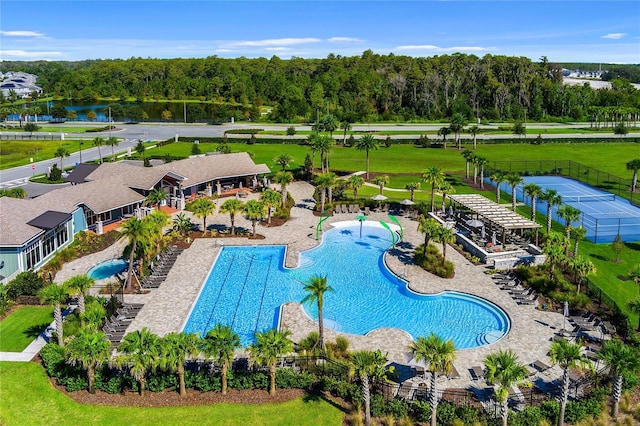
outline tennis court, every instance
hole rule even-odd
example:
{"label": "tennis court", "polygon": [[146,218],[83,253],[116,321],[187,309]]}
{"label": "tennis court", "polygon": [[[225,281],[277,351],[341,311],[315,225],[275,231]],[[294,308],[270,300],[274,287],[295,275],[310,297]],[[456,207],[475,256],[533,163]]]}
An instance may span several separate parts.
{"label": "tennis court", "polygon": [[[579,209],[582,213],[580,220],[572,223],[572,226],[583,226],[587,231],[586,238],[595,243],[608,243],[613,241],[618,233],[624,242],[640,241],[640,208],[635,207],[627,200],[605,191],[597,189],[572,179],[558,176],[524,176],[524,184],[533,182],[540,186],[544,192],[547,189],[555,189],[562,197],[563,204],[568,204]],[[516,198],[530,206],[531,202],[530,197],[523,195],[523,185],[518,185],[516,193]],[[547,203],[541,200],[536,200],[536,210],[546,215]],[[552,218],[561,224],[565,223],[564,219],[557,217],[558,206],[554,206],[552,210]],[[503,190],[509,194],[511,190],[509,185],[503,186]]]}

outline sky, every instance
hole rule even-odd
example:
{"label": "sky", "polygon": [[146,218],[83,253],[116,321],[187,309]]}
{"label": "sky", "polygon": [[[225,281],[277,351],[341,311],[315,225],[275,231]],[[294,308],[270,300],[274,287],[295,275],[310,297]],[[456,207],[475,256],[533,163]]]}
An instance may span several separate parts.
{"label": "sky", "polygon": [[577,1],[548,0],[544,1],[429,1],[425,0],[401,1],[193,1],[148,0],[138,1],[106,0],[61,1],[1,0],[0,5],[0,60],[60,60],[71,61],[89,59],[166,58],[235,57],[325,58],[330,54],[359,57],[366,49],[375,53],[427,57],[457,53],[472,54],[480,57],[487,55],[525,56],[537,62],[544,55],[552,62],[628,63],[640,64],[640,2],[632,0],[614,1],[589,0]]}

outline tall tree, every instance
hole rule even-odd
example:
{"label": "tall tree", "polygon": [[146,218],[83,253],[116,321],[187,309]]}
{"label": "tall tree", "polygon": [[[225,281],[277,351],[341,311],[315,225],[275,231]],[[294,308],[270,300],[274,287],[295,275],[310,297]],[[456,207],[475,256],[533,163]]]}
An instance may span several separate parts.
{"label": "tall tree", "polygon": [[453,363],[456,357],[455,352],[455,345],[451,339],[445,341],[434,333],[426,337],[418,337],[409,347],[416,361],[425,363],[429,372],[431,373],[430,399],[431,413],[431,426],[436,426],[438,397],[437,382],[437,378],[439,374],[443,374],[447,375],[451,373],[453,367]]}
{"label": "tall tree", "polygon": [[92,278],[85,274],[74,276],[67,280],[63,285],[68,289],[70,294],[78,297],[78,307],[81,314],[85,312],[85,292],[95,284],[95,279]]}
{"label": "tall tree", "polygon": [[289,339],[290,333],[288,330],[284,331],[280,331],[273,329],[264,332],[255,332],[255,343],[249,346],[249,352],[254,361],[262,365],[266,365],[269,369],[269,394],[274,395],[276,391],[275,383],[276,367],[278,358],[293,351],[293,342]]}
{"label": "tall tree", "polygon": [[559,365],[563,371],[561,394],[561,405],[559,419],[559,426],[564,426],[565,409],[568,398],[570,380],[569,373],[571,369],[575,369],[582,370],[591,366],[590,362],[581,352],[581,346],[577,344],[571,343],[563,339],[555,341],[551,343],[550,356],[553,363]]}
{"label": "tall tree", "polygon": [[311,277],[305,282],[303,284],[303,288],[307,295],[302,299],[301,303],[311,303],[316,302],[318,311],[319,344],[322,351],[325,351],[324,336],[323,309],[324,301],[324,294],[327,292],[332,292],[333,288],[327,283],[327,276],[322,276],[316,275]]}
{"label": "tall tree", "polygon": [[166,190],[155,188],[145,197],[145,203],[149,205],[154,206],[159,209],[162,202],[167,199],[168,194]]}
{"label": "tall tree", "polygon": [[565,204],[558,208],[557,212],[557,216],[565,220],[565,236],[569,239],[571,235],[571,223],[579,220],[582,212],[578,209],[569,204]]}
{"label": "tall tree", "polygon": [[181,332],[172,332],[159,339],[159,351],[160,353],[158,367],[163,370],[171,372],[176,372],[178,376],[180,396],[186,396],[185,371],[185,364],[187,360],[196,356],[200,351],[200,339],[196,334]]}
{"label": "tall tree", "polygon": [[430,184],[431,186],[431,205],[430,210],[431,212],[435,211],[435,189],[444,182],[445,177],[441,169],[435,166],[431,166],[424,170],[422,174],[422,180]]}
{"label": "tall tree", "polygon": [[506,179],[506,173],[500,170],[494,170],[492,174],[488,177],[495,183],[496,189],[496,199],[498,204],[500,204],[501,192],[501,185]]}
{"label": "tall tree", "polygon": [[60,170],[64,172],[63,161],[64,157],[68,157],[70,155],[69,151],[65,148],[64,147],[60,147],[54,152],[54,156],[60,158]]}
{"label": "tall tree", "polygon": [[221,390],[223,395],[227,395],[227,372],[233,361],[236,349],[240,349],[241,345],[239,337],[228,325],[216,324],[213,329],[209,330],[203,341],[203,349],[206,355],[214,357],[216,361],[221,367]]}
{"label": "tall tree", "polygon": [[285,171],[287,166],[291,163],[293,162],[293,157],[287,153],[283,153],[273,159],[273,162],[281,166],[282,171]]}
{"label": "tall tree", "polygon": [[119,368],[126,367],[131,375],[139,383],[139,394],[143,397],[146,387],[146,379],[148,371],[155,371],[159,365],[160,347],[158,335],[153,334],[147,327],[142,329],[126,334],[118,347],[118,352],[122,354],[112,359],[111,363]]}
{"label": "tall tree", "polygon": [[275,174],[274,180],[281,186],[282,208],[286,208],[287,194],[287,187],[293,180],[293,176],[291,172],[285,171],[280,171]]}
{"label": "tall tree", "polygon": [[540,198],[547,203],[547,234],[549,234],[551,230],[552,218],[552,210],[553,206],[562,204],[562,197],[557,191],[553,189],[547,188],[543,194]]}
{"label": "tall tree", "polygon": [[373,136],[369,133],[366,133],[356,140],[355,144],[355,148],[360,151],[365,151],[366,155],[366,176],[365,178],[368,182],[369,178],[369,155],[370,151],[375,150],[378,148],[377,142]]}
{"label": "tall tree", "polygon": [[107,138],[106,143],[106,144],[111,146],[112,158],[111,162],[112,161],[115,161],[115,147],[118,146],[120,141],[115,137],[111,136]]}
{"label": "tall tree", "polygon": [[364,184],[364,179],[360,176],[356,175],[352,175],[348,178],[347,183],[347,185],[353,190],[353,194],[354,200],[357,199],[358,191]]}
{"label": "tall tree", "polygon": [[378,176],[371,182],[379,186],[379,195],[383,195],[384,188],[389,182],[389,177],[387,176]]}
{"label": "tall tree", "polygon": [[98,147],[99,153],[99,163],[102,164],[102,157],[101,150],[101,146],[105,144],[105,142],[104,138],[100,137],[97,137],[93,139],[93,145],[97,147]]}
{"label": "tall tree", "polygon": [[574,272],[575,276],[575,280],[577,285],[577,293],[580,293],[581,288],[581,284],[586,276],[596,272],[596,269],[593,263],[588,259],[584,257],[579,255],[569,260],[569,265],[570,269]]}
{"label": "tall tree", "polygon": [[535,222],[536,212],[536,201],[542,194],[542,190],[540,186],[535,183],[531,182],[524,185],[523,188],[525,195],[530,197],[531,201],[531,221]]}
{"label": "tall tree", "polygon": [[523,182],[523,177],[516,173],[510,173],[504,178],[511,187],[512,191],[511,197],[512,195],[512,211],[516,212],[516,192],[517,186]]}
{"label": "tall tree", "polygon": [[448,244],[455,242],[455,233],[452,229],[442,226],[440,226],[435,236],[434,235],[434,240],[442,244],[442,251],[443,257],[442,264],[444,265],[446,261],[446,248]]}
{"label": "tall tree", "polygon": [[95,393],[95,372],[97,368],[105,364],[109,360],[111,353],[111,344],[106,338],[104,332],[81,329],[78,333],[69,340],[66,349],[67,363],[71,365],[80,365],[87,372],[88,384],[88,391],[91,395]]}
{"label": "tall tree", "polygon": [[347,133],[352,127],[351,123],[347,120],[340,122],[340,128],[343,129],[343,146],[345,146],[346,145]]}
{"label": "tall tree", "polygon": [[480,173],[480,188],[484,190],[484,177],[485,167],[488,163],[488,159],[479,156],[475,156],[475,162]]}
{"label": "tall tree", "polygon": [[66,302],[69,293],[65,285],[58,285],[53,282],[40,290],[38,295],[41,301],[46,304],[50,305],[54,307],[54,318],[56,329],[58,345],[62,347],[64,343],[63,334],[63,322],[61,305]]}
{"label": "tall tree", "polygon": [[487,382],[497,385],[494,389],[496,399],[502,406],[502,425],[507,426],[508,412],[508,400],[509,388],[513,386],[524,385],[529,385],[527,378],[529,373],[525,365],[520,363],[517,355],[512,350],[499,350],[498,352],[487,355],[484,361],[486,369],[486,376]]}
{"label": "tall tree", "polygon": [[573,237],[575,241],[574,242],[574,248],[573,257],[577,257],[578,256],[578,252],[579,242],[585,238],[587,232],[585,228],[581,226],[574,228],[571,229],[571,234]]}
{"label": "tall tree", "polygon": [[334,177],[327,173],[322,173],[324,174],[317,175],[314,180],[315,185],[317,186],[320,197],[320,211],[323,212],[325,207],[326,198],[326,194],[328,189],[335,181]]}
{"label": "tall tree", "polygon": [[281,204],[281,195],[277,192],[271,189],[267,189],[261,193],[260,197],[260,201],[265,205],[267,212],[267,223],[269,224],[271,223],[272,211],[273,208]]}
{"label": "tall tree", "polygon": [[425,237],[424,242],[425,251],[428,246],[431,239],[436,239],[440,229],[440,225],[437,220],[431,217],[421,216],[419,220],[418,231],[423,232]]}
{"label": "tall tree", "polygon": [[473,152],[470,150],[466,149],[461,152],[461,154],[465,160],[465,176],[468,180],[470,176],[469,169],[469,165],[471,161],[474,156]]}
{"label": "tall tree", "polygon": [[252,236],[255,236],[256,232],[256,226],[257,222],[265,218],[266,214],[266,210],[265,206],[262,202],[255,200],[249,200],[243,207],[243,212],[248,220],[250,220],[252,224]]}
{"label": "tall tree", "polygon": [[242,212],[244,207],[244,203],[240,200],[233,198],[235,199],[230,199],[225,201],[220,207],[220,213],[227,213],[230,215],[231,231],[231,235],[234,236],[235,234],[235,218],[236,214]]}
{"label": "tall tree", "polygon": [[207,216],[214,214],[216,208],[215,204],[211,199],[204,197],[197,199],[191,203],[190,208],[191,212],[197,217],[203,219],[203,232],[206,233],[207,232],[206,221]]}
{"label": "tall tree", "polygon": [[128,239],[130,247],[127,276],[125,286],[128,291],[132,288],[132,284],[131,280],[133,272],[135,256],[136,256],[136,250],[138,241],[144,239],[148,234],[148,229],[142,220],[135,217],[133,217],[124,222],[121,230],[119,239]]}
{"label": "tall tree", "polygon": [[464,114],[459,113],[455,113],[452,117],[450,123],[449,128],[454,134],[457,149],[461,149],[461,145],[460,132],[465,128],[463,127],[467,124],[467,120]]}
{"label": "tall tree", "polygon": [[415,191],[419,189],[421,185],[421,183],[419,182],[413,182],[405,185],[405,189],[409,191],[410,191],[410,200],[413,201],[414,201],[415,193]]}
{"label": "tall tree", "polygon": [[612,398],[613,402],[612,411],[612,416],[617,419],[619,408],[619,403],[622,392],[623,379],[627,375],[637,374],[640,370],[640,354],[633,348],[616,339],[603,342],[602,349],[595,355],[609,367],[609,373],[612,377]]}
{"label": "tall tree", "polygon": [[633,159],[626,163],[626,169],[632,171],[633,171],[632,183],[631,188],[631,192],[635,192],[637,187],[638,173],[640,169],[640,159]]}
{"label": "tall tree", "polygon": [[469,127],[468,132],[472,135],[473,143],[473,149],[476,150],[477,148],[477,134],[480,133],[480,128],[476,125],[472,125],[474,126]]}
{"label": "tall tree", "polygon": [[388,360],[378,349],[376,352],[364,350],[354,352],[349,355],[350,366],[352,374],[356,375],[360,379],[362,392],[365,405],[365,425],[368,426],[371,424],[370,402],[370,381],[383,378],[386,374],[386,370],[385,366]]}

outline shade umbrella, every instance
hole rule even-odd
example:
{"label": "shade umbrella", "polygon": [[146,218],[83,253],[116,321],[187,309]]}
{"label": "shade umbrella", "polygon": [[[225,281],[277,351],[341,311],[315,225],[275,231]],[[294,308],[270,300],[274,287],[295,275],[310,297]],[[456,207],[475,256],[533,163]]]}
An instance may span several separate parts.
{"label": "shade umbrella", "polygon": [[495,231],[493,231],[492,236],[492,245],[495,246],[497,245],[497,237]]}
{"label": "shade umbrella", "polygon": [[481,234],[480,234],[482,239],[485,239],[486,237],[486,233],[484,225],[481,229]]}
{"label": "shade umbrella", "polygon": [[568,301],[566,301],[564,302],[563,311],[563,330],[565,330],[566,323],[566,319],[569,315],[569,308]]}
{"label": "shade umbrella", "polygon": [[449,216],[453,216],[454,214],[453,208],[450,204],[449,209]]}
{"label": "shade umbrella", "polygon": [[408,199],[405,199],[400,202],[401,206],[402,205],[408,206],[416,204],[415,203],[415,202]]}
{"label": "shade umbrella", "polygon": [[471,227],[479,228],[484,226],[484,223],[480,220],[475,219],[471,219],[471,220],[466,221],[466,224]]}
{"label": "shade umbrella", "polygon": [[383,201],[389,198],[381,194],[378,194],[370,198],[375,201]]}

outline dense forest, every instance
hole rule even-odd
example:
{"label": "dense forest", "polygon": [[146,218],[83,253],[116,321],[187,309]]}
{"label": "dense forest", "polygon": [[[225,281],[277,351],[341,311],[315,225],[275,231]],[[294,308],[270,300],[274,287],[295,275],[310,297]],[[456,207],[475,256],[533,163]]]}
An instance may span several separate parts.
{"label": "dense forest", "polygon": [[[613,88],[596,90],[587,86],[567,86],[562,84],[562,67],[543,58],[537,63],[527,58],[487,55],[481,58],[474,55],[457,54],[429,57],[414,57],[376,54],[366,50],[361,56],[347,57],[332,55],[322,59],[241,58],[154,59],[132,58],[124,60],[92,60],[73,62],[0,62],[0,71],[25,71],[39,76],[38,83],[48,95],[89,101],[107,98],[115,100],[190,99],[218,103],[228,103],[254,107],[269,106],[270,119],[281,122],[314,121],[317,115],[330,113],[342,121],[359,122],[429,120],[446,119],[460,113],[470,120],[541,120],[555,117],[576,120],[601,121],[600,111],[637,116],[640,109],[640,91],[635,89],[627,78],[610,78]],[[630,66],[630,75],[637,66]]]}

